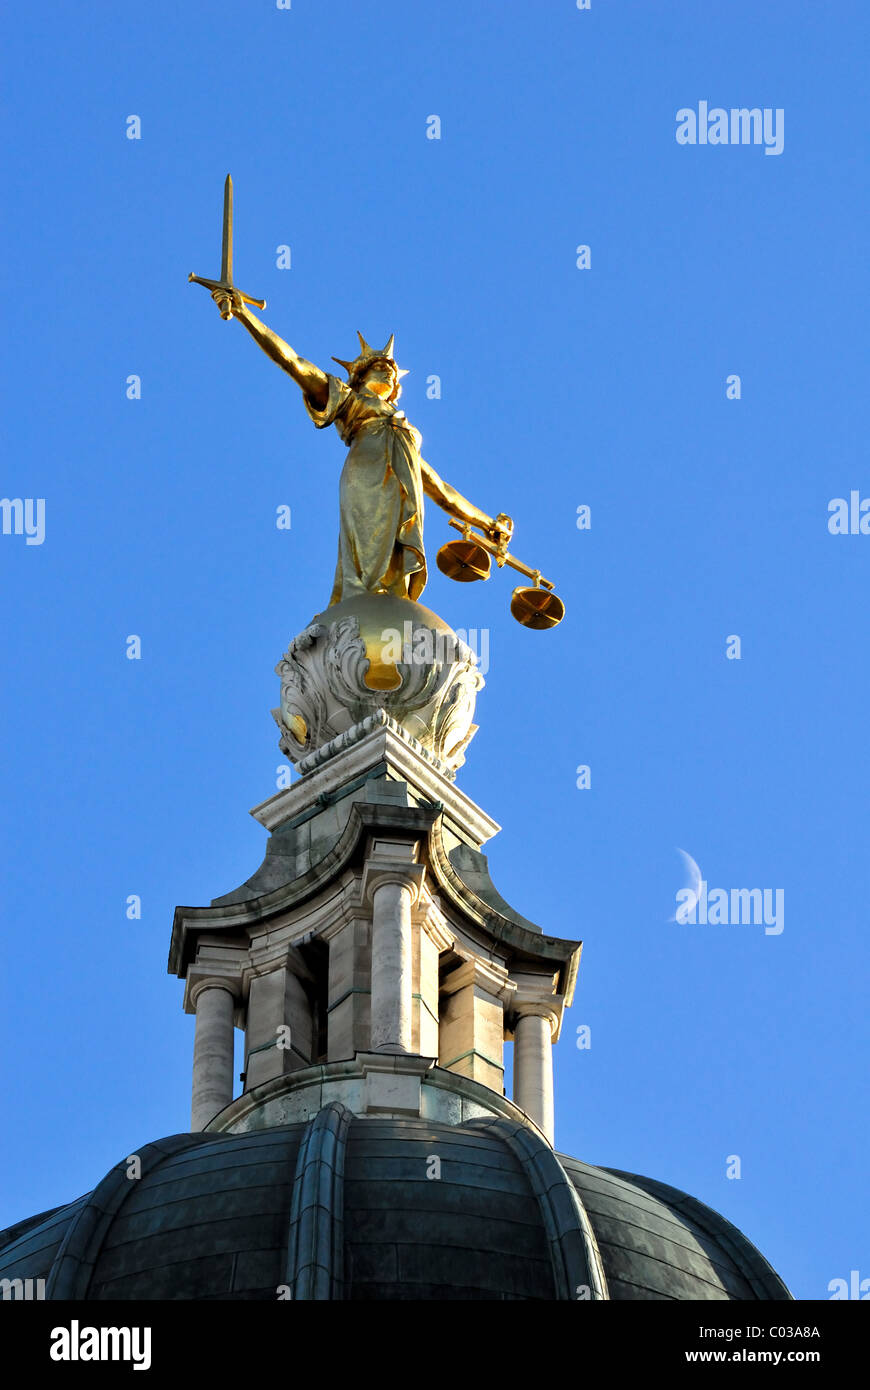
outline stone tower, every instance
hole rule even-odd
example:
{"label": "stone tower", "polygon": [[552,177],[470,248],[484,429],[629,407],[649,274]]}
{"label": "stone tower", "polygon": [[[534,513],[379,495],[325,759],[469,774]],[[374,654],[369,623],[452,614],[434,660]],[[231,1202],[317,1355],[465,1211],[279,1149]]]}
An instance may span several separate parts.
{"label": "stone tower", "polygon": [[[552,1049],[574,989],[581,943],[546,935],[503,901],[491,879],[482,847],[500,828],[454,784],[471,735],[476,693],[483,683],[471,651],[433,612],[407,600],[372,594],[333,605],[293,641],[281,664],[280,745],[303,776],[251,812],[270,833],[264,863],[243,886],[203,907],[176,910],[169,967],[185,981],[185,1008],[196,1016],[191,1128],[232,1132],[307,1119],[328,1101],[339,1101],[354,1113],[455,1122],[493,1114],[524,1122],[552,1144],[554,1135]],[[233,1101],[233,1027],[245,1030],[243,1092]],[[514,1042],[514,1096],[504,1095],[504,1042]]]}
{"label": "stone tower", "polygon": [[[252,811],[269,834],[263,864],[241,887],[202,906],[175,910],[169,969],[184,981],[184,1007],[195,1016],[192,1130],[151,1142],[112,1167],[89,1194],[0,1232],[0,1281],[44,1280],[49,1300],[488,1300],[789,1299],[785,1284],[746,1237],[710,1208],[667,1185],[615,1169],[596,1168],[554,1151],[552,1048],[574,988],[581,945],[545,933],[501,899],[481,848],[499,827],[454,784],[471,736],[480,675],[472,653],[434,613],[406,599],[370,594],[333,605],[293,641],[280,664],[279,742],[301,777]],[[245,1030],[244,1071],[235,1096],[234,1028]],[[504,1095],[504,1043],[514,1045],[514,1095]]]}

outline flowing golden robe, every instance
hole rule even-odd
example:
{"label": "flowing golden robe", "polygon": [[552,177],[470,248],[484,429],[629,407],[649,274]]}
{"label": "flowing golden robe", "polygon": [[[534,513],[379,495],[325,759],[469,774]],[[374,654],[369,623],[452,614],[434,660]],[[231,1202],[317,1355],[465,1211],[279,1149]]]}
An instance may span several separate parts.
{"label": "flowing golden robe", "polygon": [[308,412],[318,429],[334,423],[349,450],[340,478],[340,526],[337,567],[330,605],[363,592],[386,592],[415,600],[423,590],[427,576],[423,539],[424,498],[420,464],[421,436],[395,406],[364,387],[353,389],[328,373],[329,396],[324,409],[318,409],[305,397]]}

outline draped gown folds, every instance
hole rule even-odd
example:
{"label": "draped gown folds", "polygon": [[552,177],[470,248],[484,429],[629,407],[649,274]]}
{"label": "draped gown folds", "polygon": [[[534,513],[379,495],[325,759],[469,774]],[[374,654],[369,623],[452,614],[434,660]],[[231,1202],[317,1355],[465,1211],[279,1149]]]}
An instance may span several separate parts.
{"label": "draped gown folds", "polygon": [[425,587],[427,574],[423,540],[424,497],[420,463],[421,436],[394,405],[364,387],[352,388],[328,373],[328,400],[320,410],[305,396],[307,412],[319,429],[334,423],[342,440],[350,447],[340,479],[340,525],[337,566],[330,605],[362,593],[386,592],[415,600]]}

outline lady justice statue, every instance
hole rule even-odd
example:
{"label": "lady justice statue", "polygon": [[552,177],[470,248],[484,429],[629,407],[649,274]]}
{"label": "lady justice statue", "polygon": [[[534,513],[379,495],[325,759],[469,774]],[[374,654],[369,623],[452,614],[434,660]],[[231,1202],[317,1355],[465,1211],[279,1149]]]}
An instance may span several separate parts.
{"label": "lady justice statue", "polygon": [[459,521],[478,528],[497,545],[510,538],[513,522],[504,514],[492,519],[445,482],[420,454],[421,436],[395,404],[400,396],[402,371],[393,358],[394,335],[381,350],[372,348],[359,333],[360,352],[352,362],[334,358],[347,372],[347,383],[304,359],[248,309],[237,289],[230,294],[217,288],[212,295],[224,315],[228,308],[263,351],[298,383],[309,415],[319,429],[334,424],[348,451],[340,479],[340,525],[337,566],[330,605],[361,592],[383,592],[416,600],[425,588],[427,570],[423,539],[424,493]]}
{"label": "lady justice statue", "polygon": [[506,552],[514,528],[511,518],[501,512],[493,519],[443,480],[421,456],[421,436],[397,407],[403,372],[393,357],[393,334],[382,349],[372,348],[359,333],[360,351],[352,361],[332,358],[347,371],[346,383],[305,359],[250,311],[250,304],[265,309],[265,301],[250,298],[232,283],[232,180],[228,174],[225,187],[221,279],[215,282],[190,274],[189,279],[210,289],[223,319],[237,318],[262,350],[300,386],[307,411],[318,429],[334,423],[348,450],[340,481],[340,524],[337,565],[330,606],[364,594],[386,594],[415,601],[425,588],[427,569],[423,538],[424,493],[450,514],[452,525],[463,533],[463,540],[450,542],[439,550],[438,566],[452,578],[463,581],[488,578],[492,555],[500,569],[505,563],[534,580],[534,588],[515,589],[511,612],[525,626],[543,628],[558,624],[565,609],[547,579]]}

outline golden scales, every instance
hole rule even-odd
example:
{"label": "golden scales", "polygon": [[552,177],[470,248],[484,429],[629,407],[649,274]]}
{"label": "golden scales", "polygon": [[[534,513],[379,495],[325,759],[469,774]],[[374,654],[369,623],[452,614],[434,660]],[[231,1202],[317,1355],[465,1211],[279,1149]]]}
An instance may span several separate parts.
{"label": "golden scales", "polygon": [[534,585],[516,587],[511,600],[511,612],[515,619],[524,626],[538,630],[552,628],[562,620],[565,610],[564,604],[554,592],[554,585],[542,576],[540,570],[532,569],[508,553],[507,546],[511,532],[506,529],[497,543],[473,529],[470,525],[451,518],[450,525],[462,533],[462,539],[447,542],[437,552],[438,569],[457,582],[470,582],[488,579],[491,569],[491,557],[495,557],[497,566],[501,568],[506,564],[532,580]]}

